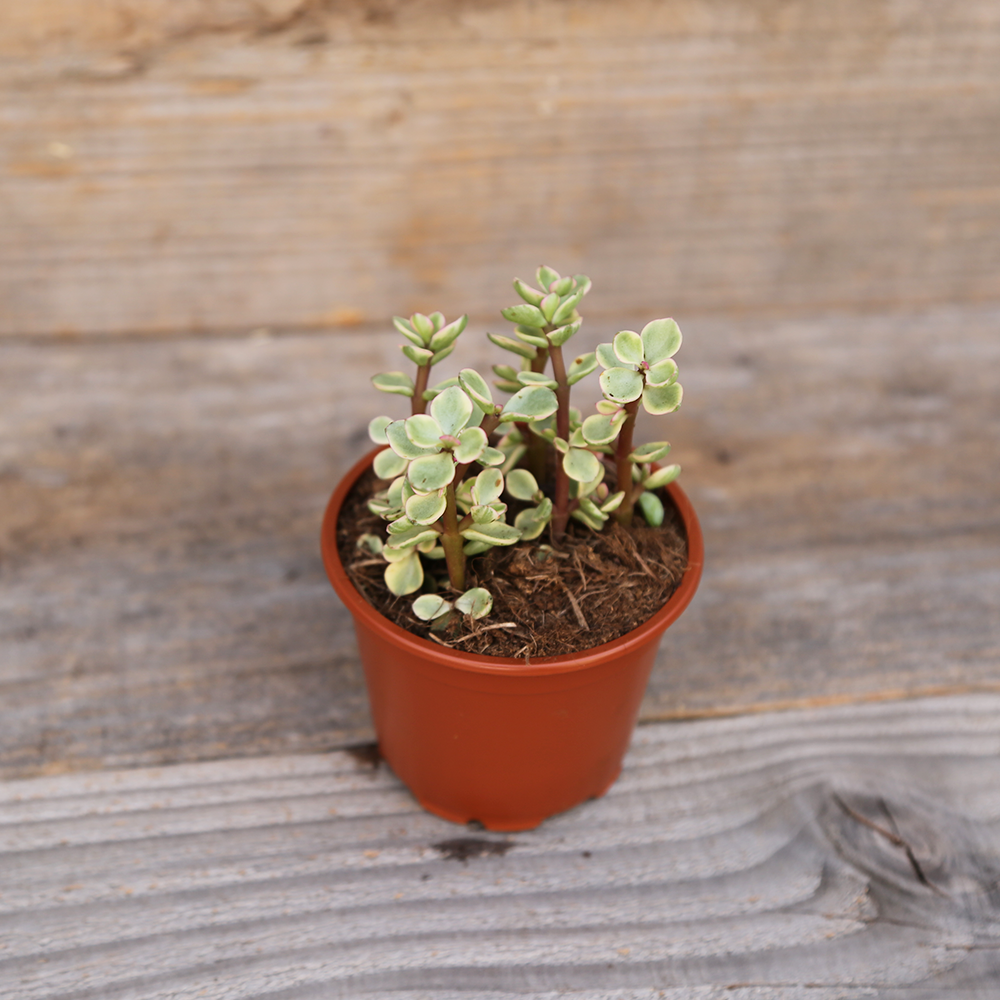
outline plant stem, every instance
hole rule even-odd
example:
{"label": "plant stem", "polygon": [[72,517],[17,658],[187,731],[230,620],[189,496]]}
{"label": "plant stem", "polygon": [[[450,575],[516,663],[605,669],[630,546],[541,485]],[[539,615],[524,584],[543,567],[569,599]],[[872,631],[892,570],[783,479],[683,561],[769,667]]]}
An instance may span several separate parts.
{"label": "plant stem", "polygon": [[441,543],[444,550],[450,585],[453,590],[460,593],[465,591],[465,578],[466,558],[463,551],[464,541],[459,531],[454,481],[445,488],[446,507],[442,519],[444,530],[441,535]]}
{"label": "plant stem", "polygon": [[[558,437],[568,441],[570,434],[570,415],[569,411],[570,391],[567,379],[561,346],[552,346],[549,351],[553,367],[553,376],[558,385],[555,391],[558,404],[556,416],[556,432]],[[569,477],[558,455],[555,464],[555,492],[551,525],[551,536],[554,544],[560,542],[564,536],[569,516]]]}
{"label": "plant stem", "polygon": [[616,453],[617,490],[625,493],[622,503],[615,512],[616,521],[624,527],[630,526],[633,518],[634,502],[634,485],[632,475],[633,464],[628,457],[633,449],[633,435],[638,409],[641,401],[641,397],[624,405],[627,416],[618,436]]}
{"label": "plant stem", "polygon": [[423,397],[423,393],[427,389],[429,378],[430,364],[417,366],[414,392],[411,401],[411,415],[426,413],[426,402]]}

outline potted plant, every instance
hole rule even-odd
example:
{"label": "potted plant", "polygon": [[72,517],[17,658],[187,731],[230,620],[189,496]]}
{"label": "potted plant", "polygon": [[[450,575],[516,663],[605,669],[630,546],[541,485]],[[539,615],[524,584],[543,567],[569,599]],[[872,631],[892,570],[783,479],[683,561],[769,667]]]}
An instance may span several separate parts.
{"label": "potted plant", "polygon": [[[674,356],[682,341],[673,319],[653,320],[639,332],[622,331],[594,352],[567,359],[562,350],[582,325],[578,308],[591,286],[586,276],[564,277],[542,266],[535,286],[514,280],[521,302],[501,311],[514,326],[514,337],[487,334],[494,344],[518,357],[519,365],[495,365],[496,387],[510,397],[498,403],[485,379],[471,368],[431,386],[431,369],[451,353],[468,317],[449,322],[439,313],[394,319],[415,374],[388,371],[371,379],[379,390],[411,399],[410,414],[403,418],[377,417],[368,430],[377,447],[350,470],[331,497],[322,528],[322,554],[332,585],[353,616],[381,754],[426,809],[458,823],[476,821],[494,830],[523,830],[608,789],[618,775],[662,633],[688,605],[699,582],[703,552],[701,533],[692,506],[675,482],[680,466],[655,464],[669,452],[668,442],[634,445],[633,432],[640,409],[659,416],[676,410],[682,398]],[[599,368],[602,398],[586,419],[570,405],[571,387]]]}

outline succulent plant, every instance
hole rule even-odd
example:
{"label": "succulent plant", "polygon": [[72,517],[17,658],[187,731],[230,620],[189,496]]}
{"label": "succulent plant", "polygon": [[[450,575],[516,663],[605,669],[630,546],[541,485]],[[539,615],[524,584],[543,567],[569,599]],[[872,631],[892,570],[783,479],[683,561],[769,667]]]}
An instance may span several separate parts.
{"label": "succulent plant", "polygon": [[[563,539],[570,516],[594,530],[602,529],[612,514],[624,525],[631,523],[636,503],[649,524],[659,525],[665,514],[655,489],[677,478],[679,465],[654,471],[651,464],[670,450],[666,441],[633,448],[632,437],[639,406],[656,415],[671,412],[681,404],[681,390],[673,357],[681,343],[681,333],[672,318],[652,321],[639,333],[620,331],[613,341],[566,363],[562,349],[582,326],[577,308],[592,285],[586,276],[563,277],[545,265],[536,272],[538,288],[515,278],[514,287],[523,302],[502,310],[503,317],[515,324],[513,337],[488,333],[493,344],[520,357],[520,366],[495,365],[496,387],[511,396],[503,405],[495,402],[486,380],[470,367],[431,387],[429,369],[451,353],[468,320],[465,315],[448,324],[440,312],[393,318],[394,325],[406,340],[400,349],[416,366],[415,376],[390,371],[372,377],[378,390],[411,398],[411,415],[404,419],[377,416],[368,427],[373,442],[387,446],[374,457],[374,473],[390,484],[370,498],[369,509],[389,522],[385,539],[363,534],[357,544],[386,559],[385,586],[399,596],[428,590],[423,559],[444,561],[452,599],[426,591],[413,601],[413,614],[426,621],[443,621],[456,612],[479,619],[490,612],[493,598],[483,587],[466,588],[466,559],[496,547],[539,538],[547,528],[554,547]],[[570,404],[570,388],[601,365],[602,396],[595,413],[584,420]],[[526,505],[509,525],[504,494]],[[554,467],[551,497],[540,487]],[[613,468],[614,492],[604,479]]]}

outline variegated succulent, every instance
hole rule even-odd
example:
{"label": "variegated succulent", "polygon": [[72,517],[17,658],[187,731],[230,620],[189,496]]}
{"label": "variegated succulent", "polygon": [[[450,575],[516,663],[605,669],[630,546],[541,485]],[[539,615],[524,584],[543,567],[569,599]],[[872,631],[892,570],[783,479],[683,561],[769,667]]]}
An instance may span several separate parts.
{"label": "variegated succulent", "polygon": [[[490,613],[493,598],[481,587],[466,589],[466,559],[494,547],[537,538],[548,528],[553,546],[562,540],[570,516],[599,531],[613,513],[622,524],[630,523],[637,502],[649,524],[662,523],[664,509],[654,490],[677,477],[678,465],[654,471],[650,465],[670,449],[665,441],[633,448],[632,437],[639,405],[657,415],[679,407],[682,393],[673,359],[682,339],[674,320],[655,320],[638,333],[622,330],[611,342],[566,363],[562,349],[582,325],[577,308],[592,284],[585,276],[564,277],[544,266],[537,271],[538,288],[516,279],[513,286],[524,302],[501,311],[515,326],[514,337],[487,334],[492,343],[520,357],[520,367],[495,365],[496,387],[512,396],[503,404],[496,403],[484,378],[471,368],[429,387],[430,368],[451,353],[468,317],[447,323],[442,313],[393,319],[406,341],[401,350],[417,367],[414,378],[402,372],[383,373],[371,379],[379,390],[411,398],[411,415],[404,419],[377,416],[368,427],[372,440],[387,447],[375,456],[374,472],[389,485],[369,500],[369,508],[389,522],[387,539],[365,534],[357,544],[386,559],[385,582],[391,592],[400,596],[425,590],[413,603],[413,612],[424,621],[443,621],[455,611],[478,618]],[[570,388],[600,366],[605,369],[599,379],[604,397],[585,421],[570,404]],[[451,600],[430,587],[423,560],[444,560]],[[505,494],[525,505],[509,525]],[[540,485],[554,468],[551,497]]]}

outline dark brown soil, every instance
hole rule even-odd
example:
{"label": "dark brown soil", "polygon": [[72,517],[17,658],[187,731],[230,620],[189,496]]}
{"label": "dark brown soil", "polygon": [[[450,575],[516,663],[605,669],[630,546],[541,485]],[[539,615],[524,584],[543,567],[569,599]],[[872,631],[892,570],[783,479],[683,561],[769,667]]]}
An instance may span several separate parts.
{"label": "dark brown soil", "polygon": [[[410,611],[415,594],[396,598],[383,584],[384,560],[356,547],[356,540],[363,532],[386,537],[385,522],[367,510],[366,501],[382,485],[370,471],[356,483],[342,510],[338,524],[338,549],[347,574],[364,598],[385,617],[412,633],[455,648],[492,656],[539,658],[581,651],[621,637],[652,616],[677,589],[686,566],[687,545],[682,523],[665,490],[660,492],[668,514],[660,529],[647,526],[638,512],[632,527],[625,529],[613,523],[597,534],[574,520],[558,549],[546,553],[547,533],[535,541],[495,548],[468,561],[466,587],[484,586],[495,598],[492,613],[477,622],[455,613],[443,627],[421,621]],[[425,590],[446,593],[448,580],[443,562],[425,560]],[[512,522],[515,511],[512,506],[507,519]]]}

